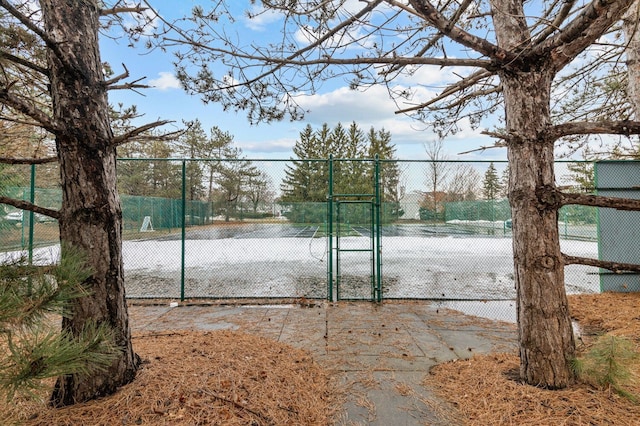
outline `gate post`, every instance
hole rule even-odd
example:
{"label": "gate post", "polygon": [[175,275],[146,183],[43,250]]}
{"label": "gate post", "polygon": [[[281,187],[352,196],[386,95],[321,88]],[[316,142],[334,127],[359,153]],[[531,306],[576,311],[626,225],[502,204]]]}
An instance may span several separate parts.
{"label": "gate post", "polygon": [[186,235],[186,160],[182,159],[182,170],[181,203],[182,212],[181,225],[181,268],[180,291],[180,300],[183,301],[185,300],[185,253],[186,249],[185,245]]}
{"label": "gate post", "polygon": [[327,266],[327,299],[330,301],[334,301],[333,286],[333,214],[333,156],[331,153],[327,161],[328,165],[328,175],[327,218],[327,237],[328,241],[327,248],[327,257],[328,261]]}
{"label": "gate post", "polygon": [[374,226],[375,228],[375,241],[374,254],[376,263],[375,274],[375,278],[376,282],[375,287],[377,293],[375,298],[377,302],[382,302],[382,281],[381,266],[382,268],[381,259],[381,215],[380,211],[381,207],[380,192],[380,162],[379,155],[375,154],[374,177],[375,198],[374,202],[375,220]]}

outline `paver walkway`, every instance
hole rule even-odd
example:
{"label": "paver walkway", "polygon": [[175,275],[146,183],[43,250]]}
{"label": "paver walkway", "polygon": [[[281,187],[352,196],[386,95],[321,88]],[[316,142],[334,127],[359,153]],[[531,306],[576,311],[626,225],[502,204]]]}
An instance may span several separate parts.
{"label": "paver walkway", "polygon": [[349,425],[450,425],[447,414],[453,409],[436,398],[421,382],[432,366],[446,361],[469,358],[475,354],[515,350],[516,333],[514,325],[469,317],[453,311],[438,309],[428,302],[386,301],[381,304],[362,302],[321,303],[314,305],[277,305],[227,306],[215,304],[207,305],[185,305],[174,307],[167,305],[132,304],[129,309],[133,332],[153,332],[165,330],[201,330],[232,329],[255,334],[309,350],[317,361],[327,368],[336,372],[349,390],[344,413],[338,424]]}

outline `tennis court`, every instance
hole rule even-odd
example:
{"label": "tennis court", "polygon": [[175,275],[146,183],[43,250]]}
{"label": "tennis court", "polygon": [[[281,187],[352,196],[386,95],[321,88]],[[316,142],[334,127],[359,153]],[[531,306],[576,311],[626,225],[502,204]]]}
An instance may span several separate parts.
{"label": "tennis court", "polygon": [[[327,298],[327,281],[328,241],[322,226],[301,226],[284,223],[252,223],[228,225],[224,224],[187,229],[184,246],[180,232],[154,237],[151,232],[145,239],[124,242],[124,256],[128,296],[138,298],[179,298],[183,294],[185,298]],[[500,227],[447,225],[404,224],[381,227],[381,264],[383,297],[397,299],[489,300],[515,299],[511,237],[510,232]],[[369,299],[371,291],[371,254],[364,249],[371,243],[370,228],[355,226],[344,232],[339,242],[342,249],[354,249],[341,255],[341,297],[345,299]],[[572,265],[566,268],[566,286],[569,293],[599,292],[599,280],[596,268]],[[571,255],[597,257],[597,244],[591,241],[575,240],[562,240],[562,250]]]}

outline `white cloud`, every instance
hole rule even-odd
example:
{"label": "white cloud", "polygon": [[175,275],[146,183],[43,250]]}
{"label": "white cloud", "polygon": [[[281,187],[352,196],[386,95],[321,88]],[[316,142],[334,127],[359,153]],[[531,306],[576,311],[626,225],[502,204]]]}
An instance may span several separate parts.
{"label": "white cloud", "polygon": [[445,86],[460,80],[460,76],[469,75],[476,70],[460,67],[443,67],[428,65],[411,65],[405,68],[407,72],[400,75],[396,78],[396,82],[411,86],[416,85],[429,86],[434,87],[434,90],[439,91]]}
{"label": "white cloud", "polygon": [[[316,129],[326,122],[331,128],[339,122],[346,126],[356,121],[361,130],[367,132],[372,126],[377,130],[384,129],[392,134],[392,142],[396,145],[398,157],[404,159],[422,159],[424,150],[422,146],[427,141],[437,139],[437,135],[432,130],[429,124],[417,121],[407,116],[395,113],[398,109],[409,105],[398,105],[390,98],[386,88],[382,86],[375,86],[363,92],[350,90],[346,87],[342,87],[327,93],[305,96],[300,96],[297,100],[302,107],[310,111],[305,118],[305,122],[309,123]],[[461,119],[458,125],[460,129],[458,133],[447,138],[447,151],[455,158],[455,154],[491,143],[486,136],[481,135],[481,129],[472,129],[468,119]],[[417,102],[424,101],[433,97],[435,93],[421,87],[414,87],[413,91]]]}
{"label": "white cloud", "polygon": [[[346,126],[355,121],[362,130],[366,131],[373,126],[376,130],[384,129],[391,132],[396,143],[400,140],[414,143],[424,139],[423,125],[405,116],[394,114],[399,108],[390,97],[386,88],[382,86],[374,86],[365,91],[354,91],[346,87],[342,87],[327,93],[300,97],[296,100],[303,108],[310,111],[305,120],[319,126],[325,123],[332,126],[340,122]],[[419,98],[425,98],[430,94],[421,93]],[[420,89],[416,89],[421,92],[426,92]]]}
{"label": "white cloud", "polygon": [[276,139],[255,141],[236,141],[236,145],[240,147],[245,153],[249,152],[254,153],[290,153],[297,139],[293,138],[280,138]]}
{"label": "white cloud", "polygon": [[181,88],[180,82],[173,73],[169,72],[158,72],[159,77],[156,79],[149,80],[149,85],[157,89],[162,90],[177,89]]}

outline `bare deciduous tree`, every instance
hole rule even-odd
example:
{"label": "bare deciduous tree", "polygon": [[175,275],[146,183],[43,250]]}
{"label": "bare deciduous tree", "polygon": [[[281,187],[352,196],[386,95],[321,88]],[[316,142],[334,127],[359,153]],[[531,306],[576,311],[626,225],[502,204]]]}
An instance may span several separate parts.
{"label": "bare deciduous tree", "polygon": [[425,143],[425,151],[428,160],[425,173],[426,181],[428,189],[427,193],[431,210],[436,214],[441,210],[440,205],[444,200],[444,197],[439,197],[438,192],[443,191],[447,182],[451,164],[447,162],[448,158],[444,152],[443,139],[438,139]]}

